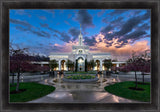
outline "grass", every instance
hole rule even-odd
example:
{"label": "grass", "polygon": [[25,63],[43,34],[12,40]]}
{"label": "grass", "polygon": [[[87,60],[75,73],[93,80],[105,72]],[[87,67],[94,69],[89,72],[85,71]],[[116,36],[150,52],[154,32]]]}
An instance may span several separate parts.
{"label": "grass", "polygon": [[[20,83],[19,89],[25,89],[27,90],[20,93],[12,94],[10,94],[10,102],[25,102],[33,100],[39,98],[48,94],[54,91],[55,89],[55,87],[46,85],[39,84],[34,82],[27,82],[23,83]],[[16,86],[10,86],[10,92],[14,91],[16,90]]]}
{"label": "grass", "polygon": [[76,72],[72,71],[69,71],[65,73],[68,74],[96,74],[96,71],[87,71],[89,72],[81,71]]}
{"label": "grass", "polygon": [[118,83],[108,86],[107,85],[104,89],[110,93],[114,94],[115,95],[129,99],[140,101],[145,102],[149,102],[150,100],[150,83],[146,82],[149,83],[145,85],[141,84],[138,84],[138,88],[142,88],[145,90],[143,91],[132,90],[128,88],[130,87],[135,87],[135,82],[133,81],[125,81],[127,82],[122,82]]}

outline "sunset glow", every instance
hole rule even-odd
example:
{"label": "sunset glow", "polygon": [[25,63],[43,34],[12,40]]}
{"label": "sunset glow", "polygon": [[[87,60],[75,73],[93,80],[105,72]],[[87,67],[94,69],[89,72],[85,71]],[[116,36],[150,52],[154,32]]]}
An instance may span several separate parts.
{"label": "sunset glow", "polygon": [[51,10],[31,10],[33,9],[25,10],[21,10],[19,9],[15,10],[11,9],[10,12],[10,41],[15,48],[29,48],[29,53],[37,53],[48,56],[53,52],[72,52],[72,45],[78,45],[78,36],[80,32],[80,25],[81,23],[82,35],[83,33],[84,44],[89,46],[91,53],[96,53],[107,52],[111,53],[113,59],[117,59],[121,61],[127,60],[131,55],[132,51],[138,52],[138,54],[143,52],[146,50],[150,49],[150,10],[121,10],[119,9],[115,10],[111,9],[107,10]]}

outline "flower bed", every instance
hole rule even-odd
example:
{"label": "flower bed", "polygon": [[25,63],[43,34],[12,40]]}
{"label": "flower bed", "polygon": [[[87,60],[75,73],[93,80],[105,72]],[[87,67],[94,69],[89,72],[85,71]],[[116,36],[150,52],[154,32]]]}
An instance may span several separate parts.
{"label": "flower bed", "polygon": [[68,75],[70,76],[65,76],[62,80],[66,82],[94,82],[98,80],[98,78],[96,76],[92,75]]}
{"label": "flower bed", "polygon": [[71,75],[69,76],[65,76],[66,79],[71,79],[78,80],[83,79],[81,80],[86,79],[94,79],[96,77],[92,75]]}

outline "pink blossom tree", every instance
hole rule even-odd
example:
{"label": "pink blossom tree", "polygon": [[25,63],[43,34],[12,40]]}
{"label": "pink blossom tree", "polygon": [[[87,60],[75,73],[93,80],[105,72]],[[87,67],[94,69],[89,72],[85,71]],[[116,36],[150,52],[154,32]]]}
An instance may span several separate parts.
{"label": "pink blossom tree", "polygon": [[11,54],[10,57],[10,71],[12,72],[16,72],[17,74],[17,82],[16,91],[19,91],[19,86],[20,74],[25,71],[31,70],[33,68],[31,67],[32,65],[30,62],[30,56],[29,56],[26,54],[24,52],[25,49],[19,49],[17,50],[13,50],[12,56]]}
{"label": "pink blossom tree", "polygon": [[143,64],[142,65],[140,69],[141,73],[142,72],[143,83],[144,85],[144,76],[145,74],[143,73],[149,73],[150,71],[151,58],[150,57],[145,50],[145,53],[141,55],[141,59]]}
{"label": "pink blossom tree", "polygon": [[134,71],[135,73],[135,78],[136,84],[135,89],[137,89],[137,73],[136,72],[141,70],[142,67],[144,63],[143,62],[142,58],[140,56],[136,56],[134,51],[132,54],[132,58],[128,59],[127,63],[127,67],[129,71]]}
{"label": "pink blossom tree", "polygon": [[118,67],[114,66],[112,66],[111,69],[111,71],[115,71],[113,72],[117,73]]}
{"label": "pink blossom tree", "polygon": [[46,66],[34,65],[35,67],[34,66],[35,70],[33,71],[43,72],[47,72],[51,69],[50,68],[49,66]]}
{"label": "pink blossom tree", "polygon": [[135,76],[136,84],[135,88],[137,88],[137,76],[136,72],[139,71],[141,71],[143,76],[143,83],[144,81],[144,72],[150,72],[150,58],[149,60],[147,59],[146,58],[146,54],[144,54],[136,56],[134,51],[132,54],[132,58],[128,59],[127,67],[130,71],[134,71],[135,72]]}
{"label": "pink blossom tree", "polygon": [[50,67],[48,66],[45,66],[41,67],[41,68],[43,72],[48,72],[50,69]]}
{"label": "pink blossom tree", "polygon": [[118,70],[122,72],[129,72],[129,70],[128,66],[124,65],[126,66],[117,67]]}
{"label": "pink blossom tree", "polygon": [[149,73],[150,71],[150,61],[146,61],[144,65],[141,69],[143,81],[143,85],[144,83],[144,76],[145,74],[143,73]]}

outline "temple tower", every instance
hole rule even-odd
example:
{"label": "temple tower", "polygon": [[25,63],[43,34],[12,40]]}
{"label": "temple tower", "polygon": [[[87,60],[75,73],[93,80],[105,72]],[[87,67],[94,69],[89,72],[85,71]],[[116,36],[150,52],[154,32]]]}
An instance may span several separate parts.
{"label": "temple tower", "polygon": [[79,37],[79,46],[83,46],[83,37],[81,33],[81,24],[80,27],[80,33],[78,39]]}

